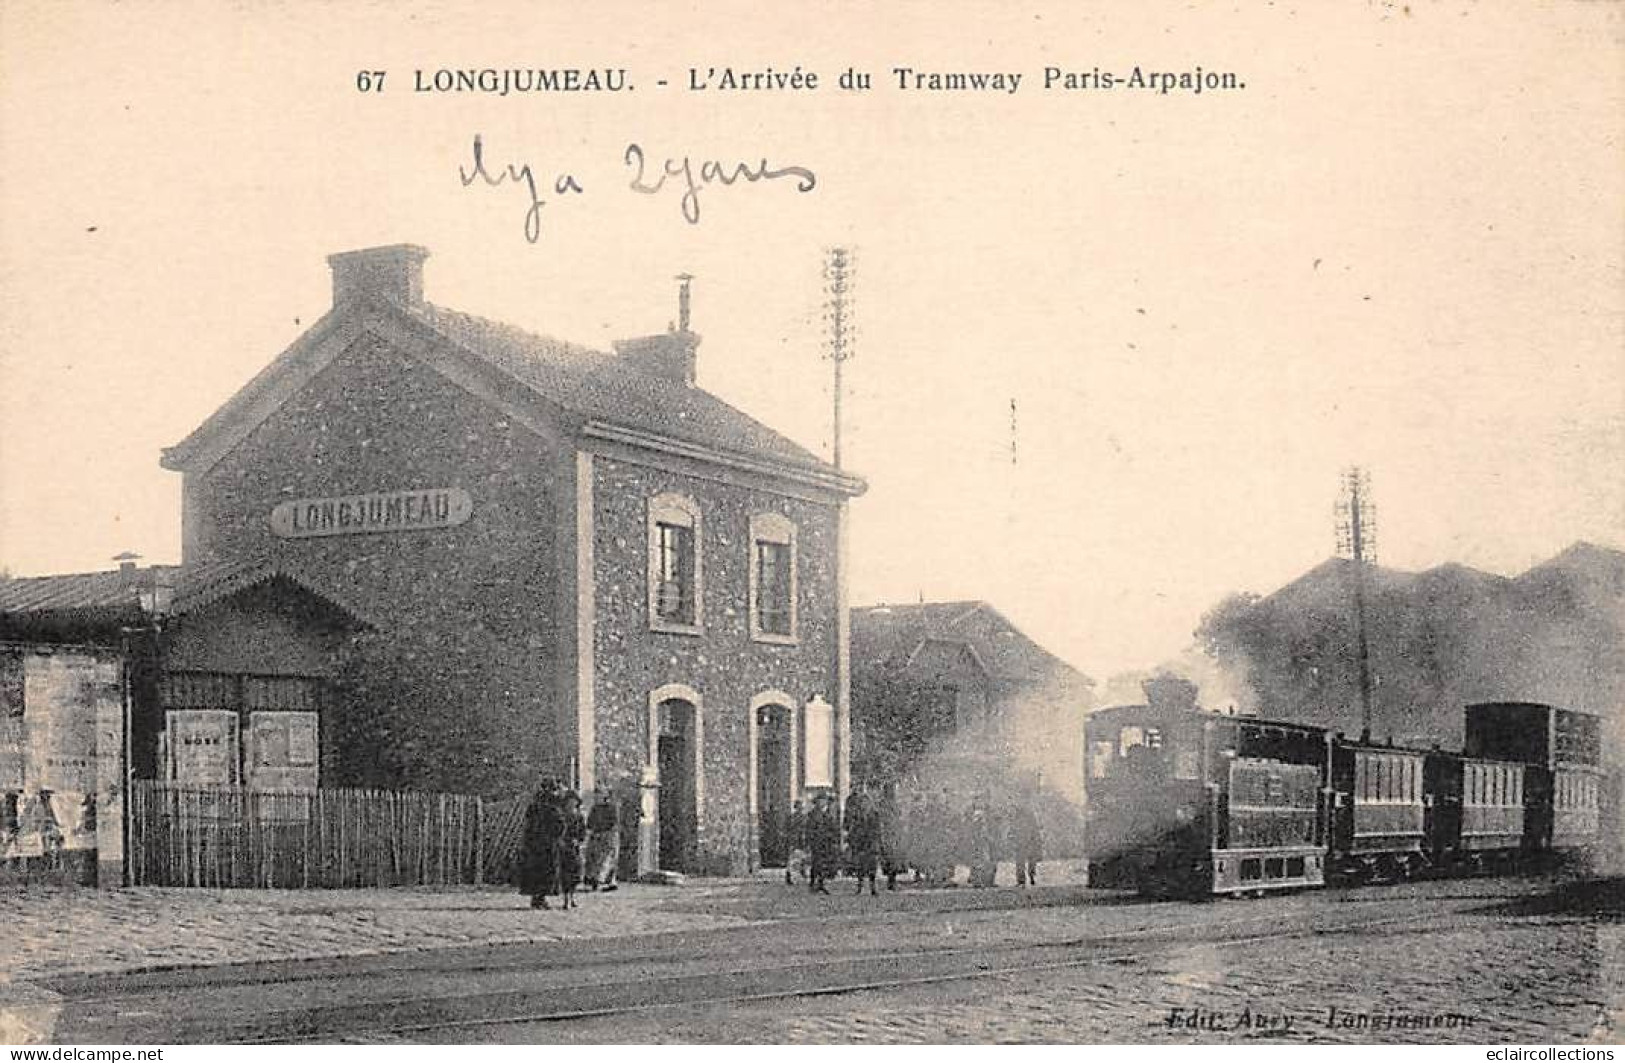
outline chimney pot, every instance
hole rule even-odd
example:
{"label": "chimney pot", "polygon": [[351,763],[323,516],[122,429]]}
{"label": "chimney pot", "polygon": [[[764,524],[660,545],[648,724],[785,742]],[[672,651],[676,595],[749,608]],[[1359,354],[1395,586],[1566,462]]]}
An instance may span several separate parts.
{"label": "chimney pot", "polygon": [[690,286],[693,276],[687,273],[676,275],[679,282],[679,313],[677,321],[668,325],[667,332],[616,341],[612,345],[620,357],[638,371],[688,386],[695,386],[696,380],[697,350],[701,337],[690,330]]}
{"label": "chimney pot", "polygon": [[691,283],[694,276],[685,272],[676,276],[679,283],[679,302],[678,331],[687,333],[690,329],[691,307]]}
{"label": "chimney pot", "polygon": [[417,307],[423,304],[422,266],[429,253],[425,247],[409,244],[396,244],[337,253],[327,256],[333,282],[333,304],[337,306],[347,301],[379,298],[405,307]]}

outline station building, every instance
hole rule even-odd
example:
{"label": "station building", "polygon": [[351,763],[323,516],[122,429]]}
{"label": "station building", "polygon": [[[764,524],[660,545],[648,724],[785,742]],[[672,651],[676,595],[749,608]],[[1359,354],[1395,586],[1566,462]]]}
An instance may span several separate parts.
{"label": "station building", "polygon": [[698,336],[690,330],[686,282],[675,326],[598,352],[434,305],[423,299],[424,248],[399,244],[332,255],[333,304],[326,314],[161,460],[183,478],[183,564],[166,575],[173,613],[163,628],[150,708],[136,710],[131,759],[138,776],[217,785],[382,786],[516,797],[550,774],[584,790],[608,784],[641,813],[635,841],[638,869],[734,874],[759,865],[796,797],[816,787],[847,791],[850,735],[845,553],[846,505],[865,485],[695,385]]}

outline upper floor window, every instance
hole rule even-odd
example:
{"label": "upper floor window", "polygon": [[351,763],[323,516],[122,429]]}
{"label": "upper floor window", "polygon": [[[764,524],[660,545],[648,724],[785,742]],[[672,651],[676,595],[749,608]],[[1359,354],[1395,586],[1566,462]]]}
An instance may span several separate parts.
{"label": "upper floor window", "polygon": [[796,526],[789,520],[776,512],[753,515],[750,524],[750,593],[749,610],[752,637],[760,641],[794,642],[797,632],[796,600],[797,594]]}
{"label": "upper floor window", "polygon": [[649,507],[649,606],[651,626],[662,630],[697,631],[702,624],[701,518],[699,508],[691,499],[676,494],[662,494],[651,500]]}

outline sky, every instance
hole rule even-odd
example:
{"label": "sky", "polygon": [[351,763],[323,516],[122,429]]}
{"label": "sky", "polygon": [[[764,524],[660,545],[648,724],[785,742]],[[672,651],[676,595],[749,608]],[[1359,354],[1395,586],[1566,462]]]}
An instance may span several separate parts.
{"label": "sky", "polygon": [[[1624,7],[1599,4],[997,4],[801,5],[769,15],[748,4],[479,5],[7,3],[0,7],[0,565],[20,575],[105,568],[124,549],[157,563],[179,560],[179,478],[157,460],[328,308],[328,253],[398,241],[425,245],[428,300],[592,346],[664,328],[675,315],[675,274],[692,273],[700,384],[822,454],[830,443],[830,364],[824,360],[820,260],[832,244],[857,249],[854,358],[846,364],[845,463],[870,485],[852,507],[852,602],[986,598],[1044,644],[1098,678],[1178,654],[1205,610],[1232,590],[1270,591],[1332,554],[1339,471],[1357,462],[1371,471],[1381,563],[1416,570],[1451,560],[1512,574],[1580,539],[1625,549]],[[494,94],[413,91],[416,70],[624,68],[631,92]],[[690,224],[675,178],[655,195],[632,191],[624,157],[634,142],[654,167],[667,158],[812,169],[817,187],[803,194],[792,177],[703,187]],[[1046,66],[1074,72],[1231,71],[1245,87],[1228,91],[1043,90]],[[545,200],[536,241],[526,240],[524,190],[459,180],[478,134],[489,169],[529,163]],[[898,89],[895,69],[1021,73],[1016,93]],[[690,91],[689,78],[722,69],[818,73],[817,90]],[[867,93],[838,87],[848,68],[873,74]],[[358,72],[386,70],[382,91],[359,91]],[[567,173],[582,192],[551,191]]]}

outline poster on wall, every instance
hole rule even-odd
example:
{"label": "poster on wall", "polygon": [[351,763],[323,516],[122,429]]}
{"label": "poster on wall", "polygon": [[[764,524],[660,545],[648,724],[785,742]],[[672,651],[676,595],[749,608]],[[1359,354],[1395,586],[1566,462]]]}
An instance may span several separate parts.
{"label": "poster on wall", "polygon": [[6,793],[8,826],[16,826],[11,843],[13,856],[36,857],[63,850],[97,849],[100,805],[108,799],[98,766],[99,758],[122,756],[122,699],[119,664],[88,653],[57,650],[49,652],[13,652],[0,657],[0,793]]}
{"label": "poster on wall", "polygon": [[288,791],[314,790],[318,783],[318,715],[314,713],[257,711],[251,714],[247,767],[247,785],[254,790]]}
{"label": "poster on wall", "polygon": [[23,726],[24,704],[23,658],[19,653],[5,652],[0,654],[0,793],[16,793],[23,787]]}
{"label": "poster on wall", "polygon": [[238,745],[238,719],[234,712],[223,710],[170,710],[167,714],[168,777],[172,781],[185,786],[204,788],[229,787],[237,783]]}
{"label": "poster on wall", "polygon": [[127,785],[124,755],[124,707],[121,699],[102,699],[97,703],[95,718],[96,734],[97,786],[94,822],[85,825],[86,834],[91,834],[104,882],[117,881],[123,867],[124,855],[123,823]]}
{"label": "poster on wall", "polygon": [[24,685],[28,788],[60,794],[87,794],[95,791],[95,709],[99,688],[104,682],[95,660],[66,654],[32,655],[25,660]]}

